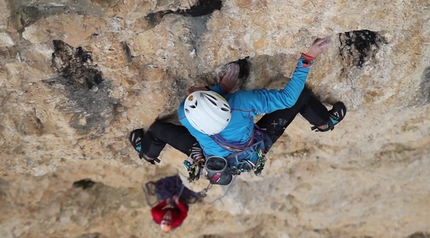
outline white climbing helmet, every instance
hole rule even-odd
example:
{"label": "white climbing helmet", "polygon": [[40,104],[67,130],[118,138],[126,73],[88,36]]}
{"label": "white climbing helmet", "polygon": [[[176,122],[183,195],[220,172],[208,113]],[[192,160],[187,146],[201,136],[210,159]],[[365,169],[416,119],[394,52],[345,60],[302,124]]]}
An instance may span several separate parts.
{"label": "white climbing helmet", "polygon": [[188,120],[193,127],[199,131],[203,133],[208,135],[212,135],[216,134],[220,132],[227,126],[230,121],[231,117],[231,111],[230,107],[228,103],[222,96],[215,92],[211,91],[195,91],[188,96],[185,101],[184,105],[184,109],[185,115]]}

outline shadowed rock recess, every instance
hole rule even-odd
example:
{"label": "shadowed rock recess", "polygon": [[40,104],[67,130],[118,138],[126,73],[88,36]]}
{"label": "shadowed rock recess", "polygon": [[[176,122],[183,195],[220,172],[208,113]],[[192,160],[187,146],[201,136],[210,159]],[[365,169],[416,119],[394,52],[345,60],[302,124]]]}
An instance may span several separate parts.
{"label": "shadowed rock recess", "polygon": [[222,6],[222,1],[218,0],[198,0],[195,5],[191,6],[189,9],[183,10],[175,10],[177,11],[168,10],[160,11],[152,13],[149,13],[145,18],[148,22],[151,27],[155,27],[156,25],[160,23],[163,17],[168,14],[177,14],[188,17],[198,17],[208,15],[212,13],[216,10],[220,10]]}
{"label": "shadowed rock recess", "polygon": [[59,3],[46,1],[16,0],[7,0],[8,5],[11,12],[12,22],[20,33],[28,26],[36,22],[41,19],[54,15],[63,14],[77,14],[86,15],[101,14],[103,10],[99,5],[93,4],[86,1],[71,1]]}
{"label": "shadowed rock recess", "polygon": [[[299,238],[393,238],[430,238],[430,2],[425,0],[407,1],[335,1],[179,0],[82,0],[0,0],[0,238],[116,238],[165,237],[198,238],[206,237]],[[183,161],[186,156],[167,145],[160,156],[161,164],[151,165],[141,160],[128,139],[130,131],[139,128],[147,129],[158,117],[178,124],[177,108],[189,87],[212,85],[220,81],[231,62],[239,62],[241,69],[240,82],[234,90],[250,90],[258,88],[280,89],[290,80],[301,51],[305,53],[316,37],[328,37],[329,48],[315,60],[306,83],[330,110],[332,102],[343,101],[348,109],[345,119],[329,132],[317,133],[310,130],[311,125],[300,116],[296,117],[268,154],[261,177],[247,172],[238,176],[226,195],[227,187],[212,186],[202,203],[190,204],[187,220],[170,234],[164,234],[153,220],[142,187],[148,182],[179,174],[187,187],[199,193],[208,185],[205,179],[187,183]]]}
{"label": "shadowed rock recess", "polygon": [[425,103],[426,103],[430,102],[430,66],[426,68],[423,73],[421,87],[421,93]]}
{"label": "shadowed rock recess", "polygon": [[381,44],[386,44],[385,40],[379,33],[366,30],[361,31],[357,31],[347,32],[343,34],[339,34],[339,39],[341,44],[340,49],[340,55],[342,56],[343,60],[354,66],[361,68],[365,62],[376,56],[376,53],[379,49]]}
{"label": "shadowed rock recess", "polygon": [[70,100],[59,107],[67,113],[74,113],[70,121],[70,126],[76,129],[79,134],[88,134],[93,130],[100,136],[109,121],[113,119],[117,105],[117,100],[109,96],[111,88],[110,83],[103,79],[103,74],[98,68],[97,64],[94,64],[91,52],[85,50],[81,47],[74,48],[62,41],[58,40],[53,41],[55,51],[52,55],[52,66],[60,75],[56,77],[46,80],[47,84],[52,84],[56,83],[65,85],[65,94]]}

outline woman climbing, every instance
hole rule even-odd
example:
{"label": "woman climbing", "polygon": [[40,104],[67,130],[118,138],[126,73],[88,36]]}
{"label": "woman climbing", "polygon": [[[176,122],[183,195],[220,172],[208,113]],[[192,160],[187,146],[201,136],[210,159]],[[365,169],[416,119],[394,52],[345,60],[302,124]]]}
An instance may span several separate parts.
{"label": "woman climbing", "polygon": [[[232,64],[220,83],[209,88],[202,87],[192,88],[187,91],[188,96],[178,107],[178,118],[182,126],[159,121],[154,122],[145,134],[143,129],[137,129],[130,134],[130,142],[139,153],[139,157],[153,164],[159,161],[157,157],[166,144],[170,145],[188,155],[193,161],[193,166],[201,169],[188,169],[191,179],[198,179],[202,166],[210,164],[228,164],[228,166],[215,166],[227,168],[226,176],[220,177],[223,173],[208,179],[215,184],[226,185],[230,183],[232,177],[227,172],[237,175],[243,172],[255,171],[256,176],[260,174],[266,161],[265,155],[280,137],[296,116],[300,114],[312,125],[311,129],[320,132],[332,131],[335,126],[342,121],[346,114],[346,108],[343,102],[338,102],[334,104],[331,110],[327,109],[305,84],[311,66],[316,58],[326,49],[328,44],[326,39],[316,39],[307,53],[301,55],[290,81],[280,90],[257,89],[251,90],[241,90],[231,93],[239,78],[240,68],[238,64]],[[257,123],[254,122],[255,116],[265,114]],[[207,163],[212,156],[212,163]]]}

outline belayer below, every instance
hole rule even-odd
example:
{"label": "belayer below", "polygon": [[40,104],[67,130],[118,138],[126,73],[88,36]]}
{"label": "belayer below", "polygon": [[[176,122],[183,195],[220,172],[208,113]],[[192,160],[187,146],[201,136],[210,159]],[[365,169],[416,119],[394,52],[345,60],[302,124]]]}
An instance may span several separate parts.
{"label": "belayer below", "polygon": [[[188,213],[188,205],[201,202],[203,198],[201,194],[195,192],[187,188],[182,182],[179,175],[175,175],[162,178],[156,181],[150,181],[145,184],[144,191],[148,205],[152,207],[151,212],[152,217],[155,222],[160,225],[161,231],[168,232],[180,226],[186,218]],[[151,202],[151,198],[155,197],[155,201]]]}

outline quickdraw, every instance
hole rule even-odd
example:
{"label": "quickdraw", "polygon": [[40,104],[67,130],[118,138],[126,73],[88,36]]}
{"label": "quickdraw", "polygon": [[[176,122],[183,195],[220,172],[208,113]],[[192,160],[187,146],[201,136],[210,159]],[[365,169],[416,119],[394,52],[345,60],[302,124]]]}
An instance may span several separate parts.
{"label": "quickdraw", "polygon": [[[227,157],[228,162],[229,161],[231,173],[234,175],[238,175],[243,172],[249,172],[253,170],[256,175],[260,175],[264,167],[266,160],[266,140],[265,136],[259,127],[255,125],[254,131],[251,142],[253,143],[248,142],[246,146],[241,148],[241,150],[238,150],[238,146],[234,146],[237,150]],[[227,149],[231,148],[231,142],[228,146],[218,142],[217,143]]]}
{"label": "quickdraw", "polygon": [[254,169],[254,174],[257,176],[261,175],[261,173],[264,168],[264,166],[267,160],[266,158],[266,154],[260,149],[257,151],[258,155],[258,159],[256,165]]}
{"label": "quickdraw", "polygon": [[265,164],[267,160],[266,158],[266,154],[260,149],[259,148],[256,152],[258,158],[255,164],[252,161],[248,160],[244,160],[238,161],[238,166],[231,166],[230,169],[232,175],[239,175],[243,172],[249,172],[253,170],[255,175],[257,176],[261,175],[261,173],[264,168]]}
{"label": "quickdraw", "polygon": [[188,181],[190,182],[199,180],[200,177],[203,171],[203,170],[202,166],[198,163],[194,162],[194,164],[187,160],[184,160],[183,164],[189,175],[188,177]]}

